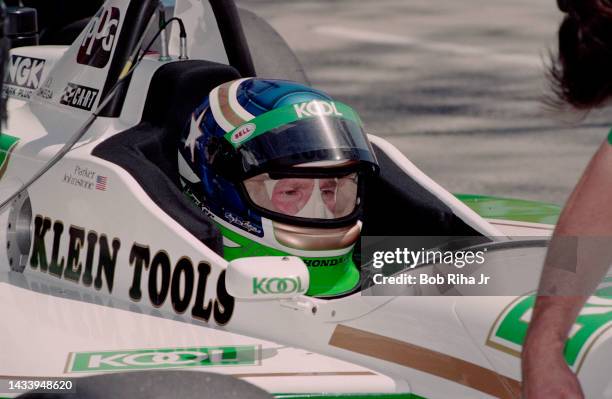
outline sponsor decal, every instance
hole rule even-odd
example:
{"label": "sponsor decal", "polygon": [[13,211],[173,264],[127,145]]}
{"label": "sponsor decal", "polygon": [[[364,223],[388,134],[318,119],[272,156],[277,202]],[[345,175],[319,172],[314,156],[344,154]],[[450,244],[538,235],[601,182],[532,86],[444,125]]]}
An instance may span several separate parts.
{"label": "sponsor decal", "polygon": [[[595,343],[612,325],[612,278],[606,278],[595,294],[589,299],[580,313],[571,329],[564,351],[564,355],[568,364],[575,372],[579,371],[587,355]],[[518,298],[505,309],[491,329],[486,344],[489,346],[515,356],[519,357],[535,303],[535,295],[527,295]]]}
{"label": "sponsor decal", "polygon": [[71,353],[68,359],[67,372],[114,372],[126,370],[137,370],[200,367],[209,367],[239,365],[254,365],[260,362],[258,356],[260,352],[258,346],[252,345],[237,346],[196,347],[192,348],[171,348],[113,351]]}
{"label": "sponsor decal", "polygon": [[303,259],[304,263],[309,267],[323,267],[336,266],[340,264],[344,264],[349,258],[350,254],[349,254],[334,258],[317,258]]}
{"label": "sponsor decal", "polygon": [[338,102],[319,100],[313,100],[296,104],[292,104],[281,107],[262,114],[252,119],[247,123],[227,132],[224,137],[234,148],[238,148],[250,140],[272,131],[283,126],[291,124],[304,119],[319,117],[328,117],[339,118],[353,122],[359,125],[362,125],[360,118],[351,108],[344,104]]}
{"label": "sponsor decal", "polygon": [[71,353],[68,359],[67,371],[72,373],[77,372],[100,372],[130,370],[141,370],[164,369],[180,367],[207,367],[245,365],[253,365],[259,362],[259,348],[254,345],[240,345],[236,346],[211,346],[191,348],[172,348],[93,352],[83,352]]}
{"label": "sponsor decal", "polygon": [[51,87],[53,83],[53,78],[49,77],[42,86],[43,87],[40,87],[36,93],[36,95],[44,99],[48,100],[52,99],[54,93]]}
{"label": "sponsor decal", "polygon": [[96,89],[84,86],[78,85],[74,83],[68,83],[63,92],[60,103],[66,105],[76,108],[89,111],[91,110],[97,98],[99,91]]}
{"label": "sponsor decal", "polygon": [[107,187],[108,177],[97,174],[95,171],[76,165],[74,170],[65,173],[61,183],[69,184],[88,190],[96,190],[105,191]]}
{"label": "sponsor decal", "polygon": [[117,32],[120,20],[120,10],[116,7],[104,7],[94,16],[89,24],[77,55],[77,61],[79,64],[86,65],[98,68],[104,68],[107,64],[109,60],[116,41]]}
{"label": "sponsor decal", "polygon": [[0,178],[4,175],[10,159],[12,152],[18,143],[19,138],[4,133],[0,133]]}
{"label": "sponsor decal", "polygon": [[3,89],[4,95],[24,100],[29,100],[33,92],[39,88],[45,64],[45,60],[31,57],[27,57],[14,54],[10,56],[8,70],[4,78],[5,87]]}
{"label": "sponsor decal", "polygon": [[225,212],[223,219],[232,224],[250,233],[256,234],[258,236],[263,236],[263,230],[261,227],[254,224],[250,221],[244,220],[240,217],[229,212]]}
{"label": "sponsor decal", "polygon": [[334,102],[318,100],[314,100],[312,101],[298,104],[294,104],[294,109],[297,117],[300,119],[307,117],[320,116],[337,116],[341,117],[345,115],[339,112]]}
{"label": "sponsor decal", "polygon": [[[221,219],[246,231],[254,234],[260,237],[264,236],[263,228],[255,222],[250,221],[246,221],[240,217],[230,212],[226,211]],[[203,203],[193,191],[192,187],[187,184],[184,188],[184,194],[188,196],[203,213],[213,221],[217,221],[218,217],[209,209],[207,205]]]}
{"label": "sponsor decal", "polygon": [[[201,261],[196,265],[187,257],[182,257],[173,263],[167,252],[162,249],[153,253],[149,246],[134,242],[128,253],[129,267],[133,272],[127,294],[133,302],[140,302],[145,295],[149,304],[159,309],[169,298],[172,311],[177,314],[183,314],[189,310],[192,318],[208,322],[211,318],[219,325],[227,324],[232,316],[234,307],[234,298],[228,294],[225,285],[225,270],[220,273],[216,282],[216,296],[206,299],[207,285],[211,270],[209,262]],[[73,225],[66,230],[63,222],[36,214],[29,263],[31,269],[86,287],[92,287],[99,291],[105,287],[109,294],[113,292],[117,260],[123,247],[121,241],[117,238],[110,239],[107,235]],[[63,255],[59,248],[66,248],[63,244],[67,238],[67,252]]]}
{"label": "sponsor decal", "polygon": [[256,125],[252,123],[247,123],[234,131],[231,136],[231,141],[236,144],[240,143],[248,138],[254,133],[256,129]]}
{"label": "sponsor decal", "polygon": [[302,294],[306,292],[302,284],[300,277],[292,278],[260,278],[254,277],[252,281],[253,283],[253,294],[289,294],[291,293]]}

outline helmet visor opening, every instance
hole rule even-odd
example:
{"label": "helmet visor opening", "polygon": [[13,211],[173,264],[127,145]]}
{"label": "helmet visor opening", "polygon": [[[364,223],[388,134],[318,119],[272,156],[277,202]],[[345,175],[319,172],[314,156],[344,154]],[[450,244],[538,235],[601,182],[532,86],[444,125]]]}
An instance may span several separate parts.
{"label": "helmet visor opening", "polygon": [[352,173],[340,176],[318,177],[288,177],[277,179],[272,178],[266,173],[244,180],[244,188],[249,198],[256,206],[267,211],[287,217],[314,220],[324,220],[328,221],[342,219],[354,213],[359,204],[359,173]]}

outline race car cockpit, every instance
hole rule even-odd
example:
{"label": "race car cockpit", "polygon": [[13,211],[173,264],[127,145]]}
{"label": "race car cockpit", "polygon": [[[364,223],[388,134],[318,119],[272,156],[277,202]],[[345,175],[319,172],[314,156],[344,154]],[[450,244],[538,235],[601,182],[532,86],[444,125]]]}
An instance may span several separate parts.
{"label": "race car cockpit", "polygon": [[[177,156],[178,141],[191,113],[209,91],[218,85],[242,77],[234,67],[207,61],[183,61],[167,64],[157,70],[151,82],[142,119],[140,124],[103,142],[92,151],[94,155],[115,163],[128,171],[160,207],[203,242],[220,253],[222,249],[220,235],[209,219],[187,199],[180,189]],[[462,217],[471,214],[461,203],[426,177],[383,139],[371,137],[373,148],[381,168],[380,175],[368,181],[363,210],[363,235],[378,235],[473,236],[487,234],[476,222]]]}

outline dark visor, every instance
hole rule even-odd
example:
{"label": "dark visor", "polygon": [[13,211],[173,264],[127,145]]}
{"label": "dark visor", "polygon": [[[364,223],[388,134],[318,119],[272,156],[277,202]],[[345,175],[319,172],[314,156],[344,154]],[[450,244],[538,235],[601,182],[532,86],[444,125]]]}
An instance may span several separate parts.
{"label": "dark visor", "polygon": [[293,122],[271,130],[254,138],[240,146],[237,151],[240,155],[244,176],[252,176],[264,169],[277,169],[305,163],[320,161],[363,161],[376,165],[377,163],[369,144],[361,127],[353,121],[336,117],[316,117]]}

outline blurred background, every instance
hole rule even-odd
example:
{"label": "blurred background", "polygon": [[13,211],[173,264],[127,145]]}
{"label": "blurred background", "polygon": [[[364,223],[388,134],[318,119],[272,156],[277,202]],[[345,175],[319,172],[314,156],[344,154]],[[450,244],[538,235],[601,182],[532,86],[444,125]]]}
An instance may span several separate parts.
{"label": "blurred background", "polygon": [[556,32],[562,17],[553,0],[386,0],[367,1],[346,0],[236,0],[239,6],[255,12],[269,22],[285,39],[301,61],[312,84],[354,107],[362,116],[368,132],[387,138],[427,174],[454,193],[483,194],[536,200],[563,204],[587,163],[612,126],[612,112],[604,110],[588,115],[554,113],[542,104],[542,97],[548,93],[545,64],[549,53],[556,45]]}

